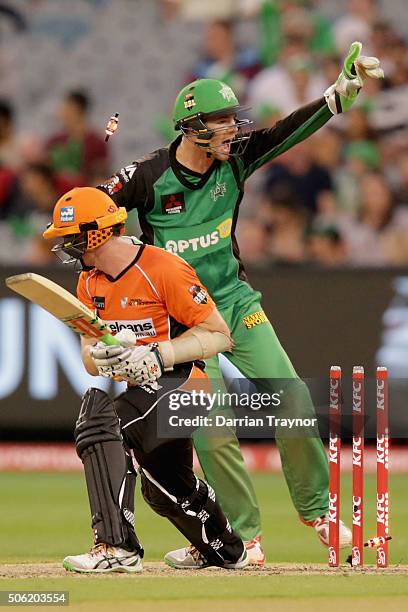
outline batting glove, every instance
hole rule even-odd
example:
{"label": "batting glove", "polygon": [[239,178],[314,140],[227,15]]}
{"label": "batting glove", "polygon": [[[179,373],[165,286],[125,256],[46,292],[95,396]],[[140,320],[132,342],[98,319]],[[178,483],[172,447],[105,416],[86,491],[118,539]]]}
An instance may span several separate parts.
{"label": "batting glove", "polygon": [[361,56],[362,44],[359,42],[354,42],[351,46],[348,54],[344,62],[342,71],[335,84],[329,87],[324,94],[329,108],[333,114],[338,114],[348,110],[355,101],[359,92],[363,85],[366,78],[372,78],[379,79],[384,78],[384,74],[383,70],[380,66],[380,62],[378,58],[374,57]]}
{"label": "batting glove", "polygon": [[[163,362],[157,344],[153,344],[136,346],[126,348],[121,352],[112,350],[104,351],[109,353],[109,357],[94,357],[95,363],[101,376],[117,379],[121,379],[135,385],[139,385],[154,382],[161,376],[164,370]],[[106,347],[110,349],[125,348],[123,347]]]}
{"label": "batting glove", "polygon": [[120,363],[124,360],[131,354],[132,348],[121,345],[106,345],[102,342],[99,342],[95,345],[90,347],[90,354],[97,368],[101,366],[113,366]]}
{"label": "batting glove", "polygon": [[113,372],[109,375],[109,369],[118,364],[121,364],[131,353],[130,348],[136,345],[137,338],[133,331],[128,329],[124,329],[115,335],[115,339],[121,344],[111,345],[107,345],[103,342],[99,342],[90,348],[90,354],[93,359],[99,374],[106,377],[108,376],[118,380],[116,376]]}

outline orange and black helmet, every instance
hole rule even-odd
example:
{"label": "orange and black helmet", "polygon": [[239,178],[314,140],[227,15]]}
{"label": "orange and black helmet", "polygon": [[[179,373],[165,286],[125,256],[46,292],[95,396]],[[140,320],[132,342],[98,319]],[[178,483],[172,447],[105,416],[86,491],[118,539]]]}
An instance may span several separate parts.
{"label": "orange and black helmet", "polygon": [[127,212],[125,208],[117,206],[105,192],[93,187],[81,187],[73,189],[62,196],[55,205],[53,213],[53,221],[43,234],[45,239],[71,236],[86,233],[86,250],[92,250],[100,246],[113,235],[115,226],[122,228],[127,217]]}

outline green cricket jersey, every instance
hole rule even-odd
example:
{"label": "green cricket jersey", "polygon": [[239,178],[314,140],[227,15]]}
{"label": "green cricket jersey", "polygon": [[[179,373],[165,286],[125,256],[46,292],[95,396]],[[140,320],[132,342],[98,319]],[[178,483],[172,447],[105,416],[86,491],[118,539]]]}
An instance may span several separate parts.
{"label": "green cricket jersey", "polygon": [[252,295],[253,290],[248,284],[240,257],[235,235],[239,206],[244,193],[244,182],[255,170],[306,138],[326,123],[332,116],[324,98],[301,108],[271,128],[252,132],[244,152],[224,162],[215,159],[206,173],[198,174],[182,166],[176,159],[176,152],[181,136],[172,143],[123,168],[102,186],[118,205],[131,209],[137,209],[144,242],[162,247],[181,256],[195,269],[199,277],[221,309],[231,304]]}

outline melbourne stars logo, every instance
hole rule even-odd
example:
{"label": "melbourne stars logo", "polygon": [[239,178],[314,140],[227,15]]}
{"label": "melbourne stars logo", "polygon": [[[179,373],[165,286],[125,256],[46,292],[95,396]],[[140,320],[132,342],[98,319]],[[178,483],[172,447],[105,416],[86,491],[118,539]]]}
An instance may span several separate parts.
{"label": "melbourne stars logo", "polygon": [[223,85],[219,92],[223,97],[228,102],[235,99],[235,95],[232,89],[228,85],[224,84]]}
{"label": "melbourne stars logo", "polygon": [[218,183],[217,181],[216,187],[212,188],[210,194],[211,192],[211,198],[212,198],[214,202],[219,198],[217,197],[223,197],[225,194],[227,189],[226,187],[226,183]]}

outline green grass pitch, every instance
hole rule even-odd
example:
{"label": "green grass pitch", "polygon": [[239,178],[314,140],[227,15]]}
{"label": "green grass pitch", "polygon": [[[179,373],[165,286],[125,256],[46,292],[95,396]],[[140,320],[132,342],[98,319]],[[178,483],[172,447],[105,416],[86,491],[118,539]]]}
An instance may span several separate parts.
{"label": "green grass pitch", "polygon": [[[164,519],[155,515],[145,504],[138,491],[136,503],[138,533],[144,545],[149,569],[142,575],[83,576],[72,574],[42,575],[38,571],[29,578],[31,568],[43,563],[60,563],[64,555],[85,552],[91,544],[86,488],[81,474],[1,473],[0,478],[0,590],[68,590],[70,594],[70,610],[111,610],[115,604],[118,610],[224,610],[295,610],[340,610],[358,599],[359,610],[400,610],[408,607],[408,577],[406,573],[351,572],[344,569],[332,572],[308,572],[307,565],[326,564],[327,551],[319,544],[313,530],[300,524],[292,507],[282,475],[255,474],[254,479],[262,511],[264,543],[271,572],[236,573],[214,570],[189,575],[163,570],[153,574],[151,562],[161,560],[165,551],[184,545],[183,537]],[[391,480],[391,524],[390,561],[392,565],[406,565],[408,552],[406,520],[408,508],[408,489],[405,475],[392,475]],[[375,476],[366,476],[366,511],[365,538],[375,535]],[[351,479],[346,475],[342,491],[343,517],[350,525],[351,511]],[[25,569],[24,578],[15,577],[10,564],[18,564]],[[375,564],[375,552],[366,550],[366,564]],[[295,575],[286,564],[297,564]],[[273,572],[274,565],[288,570]]]}

